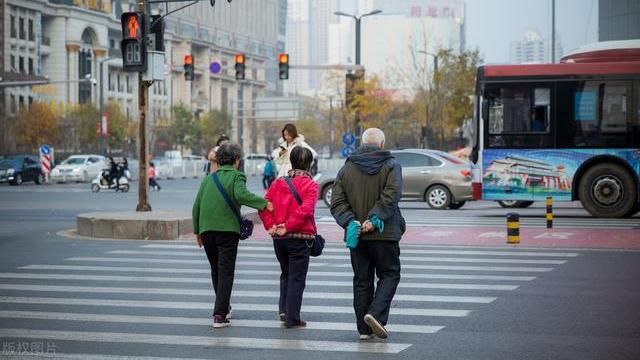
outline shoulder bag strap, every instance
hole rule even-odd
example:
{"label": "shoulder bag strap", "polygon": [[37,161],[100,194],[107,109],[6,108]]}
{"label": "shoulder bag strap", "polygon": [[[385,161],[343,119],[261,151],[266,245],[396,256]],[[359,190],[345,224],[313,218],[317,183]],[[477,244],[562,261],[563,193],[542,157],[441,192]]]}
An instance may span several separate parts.
{"label": "shoulder bag strap", "polygon": [[222,186],[216,173],[212,173],[211,175],[219,191],[225,200],[225,201],[230,208],[231,208],[239,223],[242,223],[242,219],[240,214],[236,206],[234,205],[229,196]]}
{"label": "shoulder bag strap", "polygon": [[303,204],[302,203],[302,201],[297,192],[292,182],[290,177],[286,176],[285,175],[284,179],[287,183],[289,187],[292,194],[299,205]]}

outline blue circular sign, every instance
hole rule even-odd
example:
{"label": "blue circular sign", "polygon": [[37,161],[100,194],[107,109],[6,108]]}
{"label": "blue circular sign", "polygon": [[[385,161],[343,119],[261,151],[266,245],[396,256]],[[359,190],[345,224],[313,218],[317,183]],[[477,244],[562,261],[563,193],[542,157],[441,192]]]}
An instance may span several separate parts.
{"label": "blue circular sign", "polygon": [[347,157],[355,152],[355,148],[351,146],[346,146],[342,148],[342,152],[341,153],[343,158],[347,158]]}
{"label": "blue circular sign", "polygon": [[217,62],[212,62],[210,65],[209,70],[212,72],[210,73],[216,74],[220,73],[222,69],[221,64]]}
{"label": "blue circular sign", "polygon": [[351,133],[344,133],[342,137],[342,142],[346,145],[350,145],[354,143],[355,141],[355,136]]}
{"label": "blue circular sign", "polygon": [[40,153],[44,155],[48,155],[50,153],[50,149],[48,145],[44,145],[40,147]]}

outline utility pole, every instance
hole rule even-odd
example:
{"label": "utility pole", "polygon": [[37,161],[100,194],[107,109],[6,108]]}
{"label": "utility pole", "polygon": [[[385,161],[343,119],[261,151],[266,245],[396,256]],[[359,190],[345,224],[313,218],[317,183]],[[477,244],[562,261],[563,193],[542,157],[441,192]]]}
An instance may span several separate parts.
{"label": "utility pole", "polygon": [[551,53],[551,63],[555,63],[555,58],[556,58],[555,54],[556,50],[556,42],[555,37],[556,39],[555,28],[555,0],[551,0]]}
{"label": "utility pole", "polygon": [[[139,180],[138,203],[135,211],[144,212],[153,210],[149,202],[148,191],[149,190],[147,173],[148,169],[148,157],[147,150],[148,146],[146,130],[146,116],[149,82],[143,80],[143,72],[138,72],[138,94],[139,116]],[[139,11],[143,13],[145,18],[150,18],[151,13],[150,9],[150,5],[147,0],[140,0],[139,5]],[[144,25],[146,29],[145,34],[149,34],[149,23],[147,20]]]}
{"label": "utility pole", "polygon": [[112,59],[111,57],[106,57],[99,62],[100,82],[99,81],[100,86],[99,101],[99,122],[100,144],[100,155],[105,155],[105,137],[103,124],[104,108],[104,74],[103,67],[104,69],[104,63]]}

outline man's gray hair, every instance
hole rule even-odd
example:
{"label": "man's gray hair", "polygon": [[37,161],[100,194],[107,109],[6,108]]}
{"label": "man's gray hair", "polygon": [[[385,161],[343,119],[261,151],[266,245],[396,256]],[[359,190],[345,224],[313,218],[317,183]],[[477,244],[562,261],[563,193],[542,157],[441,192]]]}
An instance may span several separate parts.
{"label": "man's gray hair", "polygon": [[216,152],[216,160],[220,166],[227,165],[233,165],[236,161],[240,159],[241,155],[241,149],[240,145],[234,143],[226,142],[219,146]]}
{"label": "man's gray hair", "polygon": [[374,145],[381,148],[385,142],[385,136],[383,131],[378,128],[367,128],[362,135],[362,144],[370,145]]}

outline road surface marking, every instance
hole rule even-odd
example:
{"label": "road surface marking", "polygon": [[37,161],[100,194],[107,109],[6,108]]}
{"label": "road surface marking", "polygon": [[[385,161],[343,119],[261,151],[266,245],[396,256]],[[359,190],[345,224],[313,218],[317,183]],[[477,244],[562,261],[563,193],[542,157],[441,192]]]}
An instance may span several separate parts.
{"label": "road surface marking", "polygon": [[227,348],[262,349],[277,350],[312,351],[328,351],[397,354],[411,346],[410,344],[379,342],[348,342],[326,341],[272,339],[229,337],[164,335],[115,332],[69,331],[45,330],[33,330],[10,328],[0,328],[0,337],[4,338],[37,339],[65,341],[93,342],[104,343],[129,343],[186,346],[200,346],[211,347],[212,349]]}

